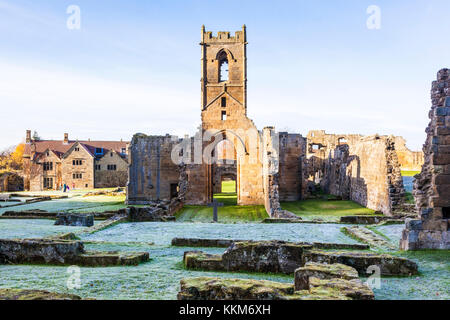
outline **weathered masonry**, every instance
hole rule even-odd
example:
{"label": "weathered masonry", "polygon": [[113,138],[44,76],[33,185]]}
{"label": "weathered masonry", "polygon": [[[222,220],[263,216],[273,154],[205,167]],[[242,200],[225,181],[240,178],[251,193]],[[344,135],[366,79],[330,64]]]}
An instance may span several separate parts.
{"label": "weathered masonry", "polygon": [[[405,141],[391,136],[329,135],[322,131],[311,131],[307,138],[295,133],[277,132],[273,126],[259,130],[248,116],[247,85],[247,38],[245,25],[233,35],[228,32],[219,32],[215,35],[201,27],[201,126],[194,137],[151,136],[136,134],[131,141],[127,203],[132,204],[149,204],[156,201],[180,199],[186,204],[206,205],[213,200],[213,195],[221,191],[221,181],[235,180],[238,205],[265,205],[267,212],[273,217],[291,216],[281,208],[280,201],[294,201],[307,198],[319,183],[326,191],[390,215],[402,207],[404,193],[396,145]],[[419,156],[413,159],[406,146],[401,148],[412,166],[421,161]]]}
{"label": "weathered masonry", "polygon": [[438,72],[437,81],[433,81],[431,92],[432,107],[429,113],[430,122],[426,130],[427,136],[423,149],[425,156],[425,161],[420,174],[416,176],[413,193],[416,201],[416,205],[420,220],[408,220],[400,242],[400,247],[404,250],[435,249],[450,249],[450,130],[450,69],[443,69]]}
{"label": "weathered masonry", "polygon": [[404,190],[400,167],[396,151],[395,137],[374,135],[372,136],[327,134],[323,131],[310,131],[307,136],[308,146],[307,150],[308,166],[308,179],[321,186],[325,192],[352,200],[364,206],[390,215],[403,209],[404,201]]}

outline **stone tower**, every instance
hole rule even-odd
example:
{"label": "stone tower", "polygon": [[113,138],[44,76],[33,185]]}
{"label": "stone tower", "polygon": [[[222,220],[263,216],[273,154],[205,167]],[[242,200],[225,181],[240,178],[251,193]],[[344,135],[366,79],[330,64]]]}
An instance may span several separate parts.
{"label": "stone tower", "polygon": [[220,142],[227,140],[225,153],[234,155],[233,160],[235,161],[237,190],[239,204],[263,204],[264,196],[262,184],[262,166],[260,154],[261,136],[252,120],[247,117],[247,92],[246,29],[245,25],[232,36],[229,32],[219,31],[215,37],[211,31],[206,31],[202,25],[201,38],[201,114],[203,136],[209,136],[210,140],[204,138],[203,149],[203,155],[211,156],[211,160],[206,169],[206,192],[208,201],[212,200],[215,176],[217,176],[218,168],[215,162]]}
{"label": "stone tower", "polygon": [[223,116],[222,110],[234,118],[239,117],[246,116],[247,98],[247,83],[246,38],[246,28],[244,24],[241,31],[237,31],[234,36],[230,36],[230,32],[218,32],[217,36],[213,36],[211,31],[205,31],[205,27],[202,25],[202,42],[199,44],[202,46],[201,67],[201,89],[202,123],[207,127],[214,124],[217,129],[217,121],[228,118]]}

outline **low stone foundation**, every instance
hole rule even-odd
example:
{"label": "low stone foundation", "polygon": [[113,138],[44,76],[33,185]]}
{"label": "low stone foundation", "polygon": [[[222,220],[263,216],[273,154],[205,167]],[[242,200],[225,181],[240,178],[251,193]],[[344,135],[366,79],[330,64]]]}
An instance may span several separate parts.
{"label": "low stone foundation", "polygon": [[358,226],[353,226],[351,227],[343,227],[342,230],[346,234],[350,235],[350,236],[370,245],[372,247],[395,250],[398,248],[382,237],[367,228]]}
{"label": "low stone foundation", "polygon": [[[231,239],[209,239],[187,238],[173,238],[171,244],[172,246],[189,247],[215,247],[226,248],[230,247],[233,243],[238,242],[250,242],[255,243],[260,241],[241,240]],[[301,245],[305,245],[310,246],[317,249],[352,249],[365,250],[371,248],[366,244],[353,244],[331,243],[307,242],[298,242],[292,244]]]}
{"label": "low stone foundation", "polygon": [[267,272],[291,274],[302,264],[302,256],[305,250],[313,248],[311,245],[298,244],[280,241],[262,241],[258,242],[235,242],[222,254],[222,259],[225,269],[229,271],[242,271]]}
{"label": "low stone foundation", "polygon": [[193,251],[185,252],[183,260],[184,266],[188,269],[196,269],[214,271],[239,271],[292,274],[298,268],[304,266],[307,262],[312,262],[330,264],[340,263],[354,268],[362,275],[372,274],[367,270],[371,266],[379,266],[381,275],[412,275],[418,273],[418,267],[416,263],[408,259],[385,254],[378,254],[370,252],[358,251],[325,251],[313,249],[311,245],[298,244],[279,241],[269,241],[249,242],[237,242],[232,244],[222,255],[218,254],[209,254],[199,251]]}
{"label": "low stone foundation", "polygon": [[[67,215],[67,213],[49,212],[44,210],[34,209],[36,210],[14,211],[6,211],[0,218],[5,219],[57,219],[58,215]],[[92,213],[88,214],[84,213],[71,213],[71,215],[75,215],[82,216],[92,215],[95,220],[103,220],[108,219],[112,217],[118,213],[116,212],[103,212],[101,213]]]}
{"label": "low stone foundation", "polygon": [[60,265],[101,266],[134,265],[150,260],[148,252],[120,252],[116,251],[112,252],[89,251],[85,251],[83,243],[79,241],[44,239],[0,239],[0,264],[37,264]]}
{"label": "low stone foundation", "polygon": [[175,221],[175,217],[169,213],[169,207],[161,206],[151,206],[142,208],[134,207],[130,207],[119,211],[120,214],[126,214],[130,222],[158,222]]}
{"label": "low stone foundation", "polygon": [[340,218],[340,222],[342,223],[353,224],[377,224],[381,222],[386,220],[386,218],[381,216],[344,216]]}
{"label": "low stone foundation", "polygon": [[57,293],[41,290],[19,289],[0,289],[0,300],[81,300],[82,298],[76,295],[70,294],[61,293]]}
{"label": "low stone foundation", "polygon": [[[373,300],[374,296],[373,291],[359,280],[357,271],[352,268],[341,265],[323,265],[311,264],[306,268],[296,271],[296,281],[295,285],[263,280],[241,279],[225,279],[205,277],[182,279],[180,282],[180,290],[177,297],[180,300]],[[297,276],[302,277],[307,276],[306,282],[302,282],[301,287],[297,282]]]}
{"label": "low stone foundation", "polygon": [[57,215],[57,219],[55,225],[73,226],[77,226],[90,227],[94,225],[94,216],[91,214],[59,214]]}
{"label": "low stone foundation", "polygon": [[418,267],[416,263],[406,258],[392,256],[387,254],[378,254],[369,252],[343,251],[332,251],[328,252],[319,250],[309,250],[303,256],[303,263],[313,262],[331,264],[338,263],[353,267],[357,270],[359,274],[363,276],[370,274],[367,269],[371,266],[378,266],[380,269],[381,275],[388,276],[406,276],[413,275],[418,273]]}
{"label": "low stone foundation", "polygon": [[303,267],[298,268],[295,272],[295,290],[304,290],[310,288],[310,283],[309,279],[312,277],[319,279],[328,279],[339,278],[347,280],[351,280],[358,279],[358,272],[354,268],[341,264],[324,264],[311,262],[307,262]]}
{"label": "low stone foundation", "polygon": [[68,264],[77,256],[84,253],[84,247],[82,243],[78,241],[53,240],[43,239],[2,239],[0,242],[0,263],[25,264],[25,263],[38,264]]}

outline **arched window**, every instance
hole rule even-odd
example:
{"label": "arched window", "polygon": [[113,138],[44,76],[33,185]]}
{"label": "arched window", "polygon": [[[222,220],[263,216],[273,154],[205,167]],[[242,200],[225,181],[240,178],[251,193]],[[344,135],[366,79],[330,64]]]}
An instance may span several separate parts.
{"label": "arched window", "polygon": [[228,59],[227,55],[225,51],[222,51],[219,56],[219,82],[224,82],[228,81],[229,78],[228,73],[229,70]]}

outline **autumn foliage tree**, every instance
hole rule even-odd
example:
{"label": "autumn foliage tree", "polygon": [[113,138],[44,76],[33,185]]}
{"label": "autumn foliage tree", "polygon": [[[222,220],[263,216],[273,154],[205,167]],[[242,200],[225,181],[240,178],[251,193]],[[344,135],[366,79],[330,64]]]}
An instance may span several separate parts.
{"label": "autumn foliage tree", "polygon": [[23,169],[23,156],[25,148],[25,144],[21,143],[21,144],[6,149],[0,153],[0,172],[11,171],[19,171]]}

